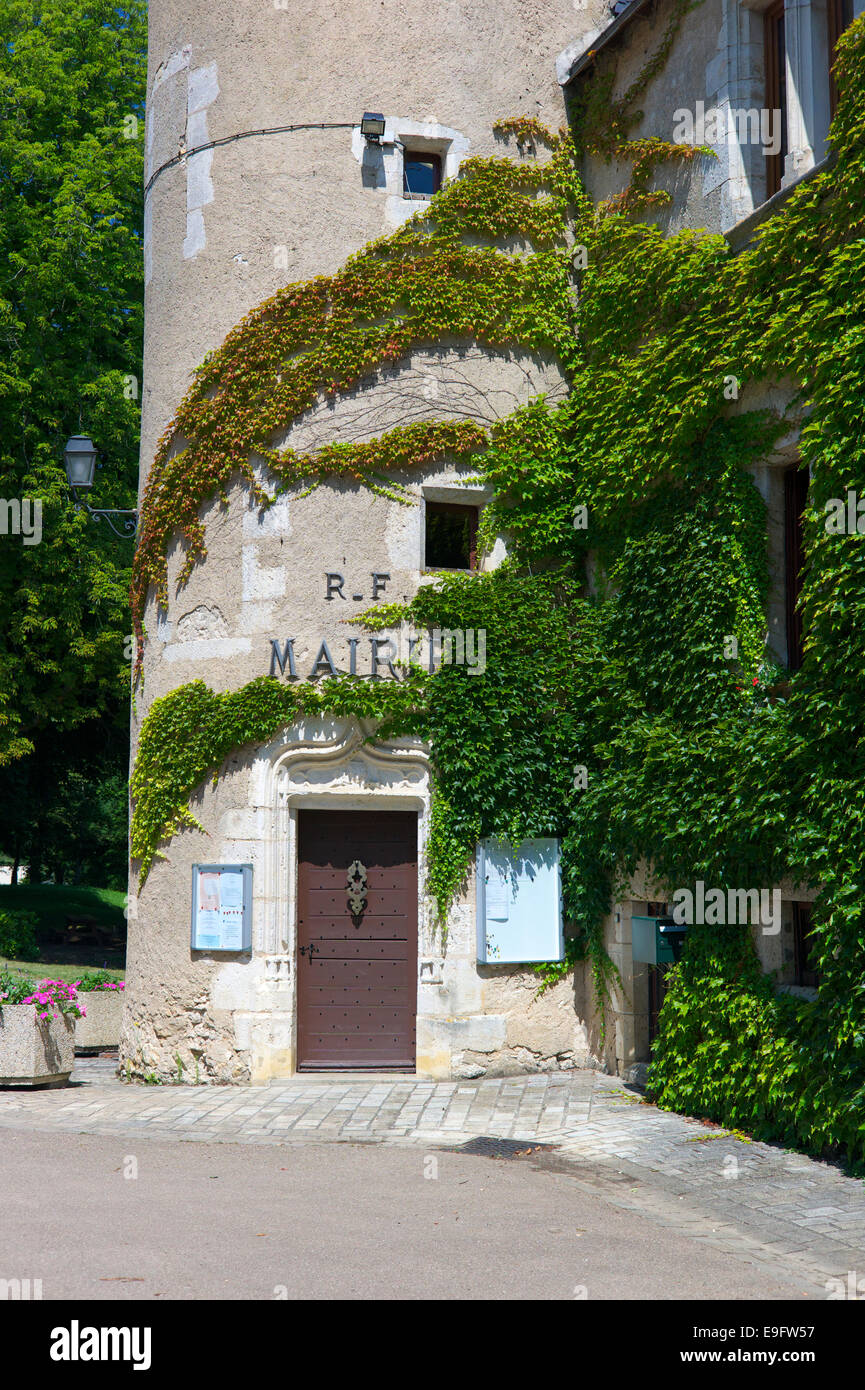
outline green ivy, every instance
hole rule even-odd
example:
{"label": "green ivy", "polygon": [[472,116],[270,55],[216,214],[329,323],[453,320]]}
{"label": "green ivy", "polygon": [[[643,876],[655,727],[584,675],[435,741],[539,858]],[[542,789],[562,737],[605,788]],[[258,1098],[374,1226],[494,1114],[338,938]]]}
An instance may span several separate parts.
{"label": "green ivy", "polygon": [[684,961],[672,970],[662,1012],[664,1025],[654,1050],[649,1076],[651,1096],[659,1105],[712,1119],[763,1139],[774,1140],[816,1153],[848,1156],[859,1171],[865,1171],[862,1137],[862,1120],[865,1084],[841,1065],[837,1038],[827,1035],[825,1011],[820,1004],[777,993],[770,978],[763,974],[746,929],[694,929]]}
{"label": "green ivy", "polygon": [[203,829],[189,806],[190,797],[209,774],[215,776],[228,755],[243,746],[264,744],[299,718],[325,714],[350,714],[382,721],[409,714],[414,693],[420,689],[417,675],[399,684],[390,681],[370,682],[357,677],[333,677],[317,685],[289,686],[270,676],[256,679],[239,690],[216,694],[201,680],[187,684],[154,701],[143,724],[129,787],[134,807],[130,829],[131,859],[139,861],[141,882],[145,881],[161,843],[185,826]]}

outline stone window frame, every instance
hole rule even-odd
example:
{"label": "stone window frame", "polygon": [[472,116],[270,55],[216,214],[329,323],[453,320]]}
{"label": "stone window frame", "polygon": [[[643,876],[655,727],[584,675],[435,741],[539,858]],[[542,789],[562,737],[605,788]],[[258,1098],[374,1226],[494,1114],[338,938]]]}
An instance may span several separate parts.
{"label": "stone window frame", "polygon": [[481,511],[491,498],[490,488],[471,487],[456,485],[430,484],[421,487],[418,569],[421,575],[433,578],[444,572],[467,573],[477,573],[487,567],[480,561],[475,548],[475,560],[470,570],[446,571],[439,569],[428,569],[426,565],[426,508],[428,502],[447,505],[467,506],[477,508],[479,525]]}
{"label": "stone window frame", "polygon": [[368,144],[361,134],[359,125],[353,128],[351,138],[352,150],[362,169],[365,186],[384,195],[386,200],[386,222],[393,227],[401,225],[418,211],[426,199],[403,197],[404,150],[435,155],[440,161],[442,187],[458,176],[461,161],[469,154],[470,141],[461,131],[440,124],[432,118],[421,121],[385,114],[385,131],[379,144]]}
{"label": "stone window frame", "polygon": [[799,433],[795,428],[786,438],[779,441],[772,453],[750,469],[752,479],[766,506],[767,550],[769,581],[766,609],[766,655],[792,671],[797,666],[789,667],[790,618],[788,565],[789,555],[787,480],[793,469],[804,471],[799,450]]}
{"label": "stone window frame", "polygon": [[[832,103],[829,40],[837,21],[829,16],[833,0],[785,0],[786,100],[787,151],[778,192],[786,190],[827,157]],[[765,109],[766,97],[765,16],[774,0],[724,0],[718,55],[707,73],[708,103],[723,108]],[[720,186],[722,194],[721,223],[725,232],[760,208],[772,194],[767,185],[767,163],[760,144],[741,144],[734,139],[721,153],[715,179],[709,171],[707,191]],[[852,0],[853,19],[865,12],[865,0]]]}

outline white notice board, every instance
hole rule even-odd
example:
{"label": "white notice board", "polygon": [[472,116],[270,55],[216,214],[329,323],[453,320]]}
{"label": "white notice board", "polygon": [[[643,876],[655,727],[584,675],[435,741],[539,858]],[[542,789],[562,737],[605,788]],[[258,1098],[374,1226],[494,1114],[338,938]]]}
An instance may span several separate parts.
{"label": "white notice board", "polygon": [[201,951],[243,952],[251,949],[252,865],[196,865],[192,869],[192,906],[191,949]]}
{"label": "white notice board", "polygon": [[477,958],[480,963],[524,963],[564,960],[564,944],[559,845],[557,838],[526,840],[517,847],[489,839],[479,844],[477,858]]}

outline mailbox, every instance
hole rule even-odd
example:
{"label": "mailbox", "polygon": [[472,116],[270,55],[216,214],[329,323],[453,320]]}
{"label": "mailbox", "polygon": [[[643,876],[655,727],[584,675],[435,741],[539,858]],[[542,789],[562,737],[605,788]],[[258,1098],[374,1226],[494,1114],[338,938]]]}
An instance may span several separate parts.
{"label": "mailbox", "polygon": [[657,965],[664,965],[677,963],[681,957],[685,934],[687,929],[685,925],[676,923],[672,917],[651,917],[634,915],[632,919],[632,955],[635,962]]}

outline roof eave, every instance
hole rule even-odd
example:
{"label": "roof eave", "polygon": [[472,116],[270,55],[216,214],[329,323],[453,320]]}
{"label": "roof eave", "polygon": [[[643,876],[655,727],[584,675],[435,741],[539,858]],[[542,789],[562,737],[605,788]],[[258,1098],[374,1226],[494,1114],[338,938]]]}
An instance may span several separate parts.
{"label": "roof eave", "polygon": [[575,44],[564,50],[556,60],[557,77],[561,87],[565,88],[582,72],[594,62],[598,53],[607,48],[630,23],[655,0],[632,0],[628,7],[602,30],[591,31],[578,41],[579,47]]}

